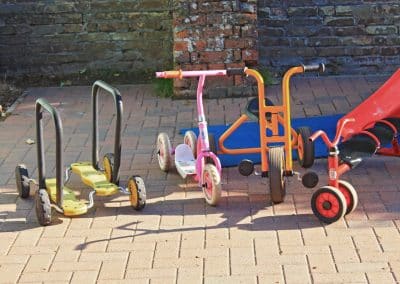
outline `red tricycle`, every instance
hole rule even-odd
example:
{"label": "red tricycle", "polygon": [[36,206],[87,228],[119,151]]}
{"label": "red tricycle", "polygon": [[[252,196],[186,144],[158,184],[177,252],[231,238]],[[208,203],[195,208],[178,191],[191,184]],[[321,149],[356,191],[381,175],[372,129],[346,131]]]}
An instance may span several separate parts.
{"label": "red tricycle", "polygon": [[[398,69],[378,90],[362,103],[349,113],[340,119],[337,124],[337,130],[335,138],[331,141],[325,132],[320,130],[314,133],[309,139],[313,141],[321,136],[329,150],[328,163],[328,186],[323,186],[313,193],[311,201],[311,206],[314,213],[320,220],[326,223],[331,223],[336,221],[355,210],[358,202],[357,192],[350,183],[340,179],[340,176],[359,165],[363,158],[377,154],[391,156],[400,156],[400,149],[398,140],[398,136],[400,129],[400,103],[398,103],[398,99],[400,87],[400,69]],[[318,175],[314,172],[309,172],[303,176],[302,180],[304,186],[311,188],[315,187],[318,182]]]}

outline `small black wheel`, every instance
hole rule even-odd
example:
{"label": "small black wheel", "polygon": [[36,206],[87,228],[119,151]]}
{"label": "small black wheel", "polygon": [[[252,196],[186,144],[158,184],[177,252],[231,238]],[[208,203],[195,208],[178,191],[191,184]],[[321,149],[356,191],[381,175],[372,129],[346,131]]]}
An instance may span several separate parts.
{"label": "small black wheel", "polygon": [[30,194],[30,190],[29,177],[28,171],[25,165],[21,164],[16,166],[15,171],[16,184],[19,196],[24,199],[28,198]]}
{"label": "small black wheel", "polygon": [[49,197],[48,192],[44,189],[40,189],[36,192],[35,199],[35,206],[36,216],[39,224],[43,226],[48,226],[51,222],[51,206]]}
{"label": "small black wheel", "polygon": [[[209,146],[210,152],[214,152],[212,153],[217,154],[217,148],[214,134],[210,133],[208,134],[209,142]],[[213,164],[214,164],[214,160],[210,157],[207,157],[206,159],[206,163]]]}
{"label": "small black wheel", "polygon": [[339,189],[345,197],[347,208],[345,215],[349,214],[354,211],[358,204],[358,195],[355,189],[350,183],[343,180],[339,180]]}
{"label": "small black wheel", "polygon": [[315,172],[311,171],[306,173],[302,176],[302,183],[305,187],[309,188],[313,188],[317,185],[319,181],[319,177],[318,176]]}
{"label": "small black wheel", "polygon": [[252,174],[254,171],[254,164],[251,160],[245,159],[239,163],[238,169],[240,174],[244,176],[248,176]]}
{"label": "small black wheel", "polygon": [[283,147],[274,147],[269,149],[269,182],[271,198],[272,202],[275,204],[283,202],[286,194],[286,182],[284,176],[284,151]]}
{"label": "small black wheel", "polygon": [[108,153],[104,155],[103,160],[103,165],[104,173],[108,182],[114,182],[113,178],[114,170],[114,154],[112,153]]}
{"label": "small black wheel", "polygon": [[128,181],[128,183],[127,187],[130,192],[130,199],[131,205],[134,209],[139,211],[140,210],[144,208],[146,203],[146,191],[144,182],[142,178],[138,176],[131,176]]}
{"label": "small black wheel", "polygon": [[299,165],[304,168],[309,168],[313,165],[315,157],[315,155],[314,142],[310,141],[309,138],[312,135],[311,130],[309,127],[301,127],[297,129],[297,153]]}
{"label": "small black wheel", "polygon": [[344,216],[347,210],[346,200],[344,196],[340,190],[334,187],[330,186],[325,186],[318,189],[313,195],[311,201],[311,205],[314,215],[320,220],[325,223],[329,224],[335,222]]}
{"label": "small black wheel", "polygon": [[196,158],[197,152],[197,138],[196,134],[192,131],[186,131],[184,137],[184,143],[190,147],[192,151],[194,157]]}

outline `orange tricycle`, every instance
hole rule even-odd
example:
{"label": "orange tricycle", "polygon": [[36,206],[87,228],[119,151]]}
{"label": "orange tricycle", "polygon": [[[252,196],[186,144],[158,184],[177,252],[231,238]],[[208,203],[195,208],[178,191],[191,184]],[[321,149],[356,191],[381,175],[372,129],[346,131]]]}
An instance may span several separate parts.
{"label": "orange tricycle", "polygon": [[[293,75],[303,73],[309,71],[316,71],[323,72],[325,68],[324,64],[320,64],[306,65],[302,65],[290,68],[284,75],[282,83],[282,105],[275,105],[265,96],[264,79],[258,71],[247,68],[233,68],[227,70],[227,75],[244,75],[252,77],[257,81],[258,96],[252,99],[248,102],[244,113],[222,134],[218,140],[219,154],[249,154],[260,153],[261,157],[261,177],[269,177],[269,184],[272,203],[279,203],[283,202],[286,194],[286,184],[285,177],[292,176],[296,174],[293,169],[292,160],[292,149],[296,149],[299,165],[305,168],[312,167],[314,160],[314,143],[308,140],[312,133],[310,127],[300,127],[295,131],[291,126],[290,101],[290,80]],[[247,148],[227,148],[224,143],[240,126],[249,121],[256,121],[259,125],[260,143],[259,147]],[[238,166],[240,174],[248,176],[254,172],[254,162],[248,159],[243,159]]]}

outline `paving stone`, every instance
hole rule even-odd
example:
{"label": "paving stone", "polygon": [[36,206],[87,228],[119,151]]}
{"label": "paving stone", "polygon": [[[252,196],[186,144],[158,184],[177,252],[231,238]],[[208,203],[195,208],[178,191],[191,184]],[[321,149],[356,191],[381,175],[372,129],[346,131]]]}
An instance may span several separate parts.
{"label": "paving stone", "polygon": [[[352,183],[358,192],[359,204],[355,211],[335,223],[328,225],[321,223],[312,213],[310,202],[313,191],[304,189],[300,182],[292,178],[288,179],[286,201],[280,204],[271,205],[267,179],[255,176],[243,177],[238,174],[236,167],[222,169],[223,190],[220,205],[212,208],[205,203],[203,193],[194,180],[182,180],[173,168],[169,173],[160,172],[154,146],[157,132],[167,130],[175,146],[183,141],[178,129],[196,125],[196,104],[192,101],[163,99],[155,97],[145,85],[137,86],[120,86],[127,91],[141,89],[140,94],[134,91],[124,99],[125,117],[123,121],[123,157],[121,167],[121,186],[133,174],[140,174],[145,180],[148,200],[145,208],[139,212],[132,209],[128,196],[96,197],[94,208],[86,215],[70,218],[54,213],[52,226],[45,227],[37,226],[33,198],[23,200],[17,197],[12,164],[25,161],[33,177],[37,177],[36,150],[20,141],[35,136],[34,120],[30,113],[35,98],[44,94],[60,107],[65,121],[65,162],[91,158],[90,139],[90,101],[82,96],[79,88],[33,89],[17,108],[15,114],[0,123],[0,131],[8,131],[15,139],[0,139],[0,271],[4,282],[101,283],[254,283],[394,283],[400,279],[399,243],[400,239],[399,180],[396,175],[399,169],[396,158],[378,156],[367,159],[359,166],[341,177]],[[308,77],[295,80],[292,112],[305,117],[304,106],[296,103],[310,101],[309,114],[346,112],[380,84],[363,78],[355,81],[329,77],[313,79]],[[211,115],[208,124],[232,122],[246,105],[248,98],[206,100],[206,111]],[[102,137],[101,151],[113,151],[113,134],[109,106],[105,103],[100,110],[103,118],[99,121]],[[49,174],[54,174],[54,138],[48,133],[46,139]],[[326,159],[319,159],[312,168],[320,175],[320,185],[327,181]],[[85,194],[86,190],[79,177],[74,177],[70,182]],[[274,101],[279,102],[280,88],[272,86],[270,92]],[[355,84],[364,84],[359,89]],[[296,163],[295,170],[301,171]]]}

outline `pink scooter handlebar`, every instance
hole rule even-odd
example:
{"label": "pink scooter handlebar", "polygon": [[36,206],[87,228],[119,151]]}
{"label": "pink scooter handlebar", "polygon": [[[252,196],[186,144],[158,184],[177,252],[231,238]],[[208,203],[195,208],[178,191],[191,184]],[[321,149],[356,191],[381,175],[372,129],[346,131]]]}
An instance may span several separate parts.
{"label": "pink scooter handlebar", "polygon": [[331,141],[325,132],[321,130],[316,131],[314,134],[309,137],[309,140],[313,142],[314,141],[315,141],[320,135],[323,140],[325,144],[329,147],[336,147],[339,142],[344,126],[348,123],[353,122],[356,120],[353,118],[348,118],[344,119],[340,126],[339,126],[337,130],[336,135],[333,141]]}

